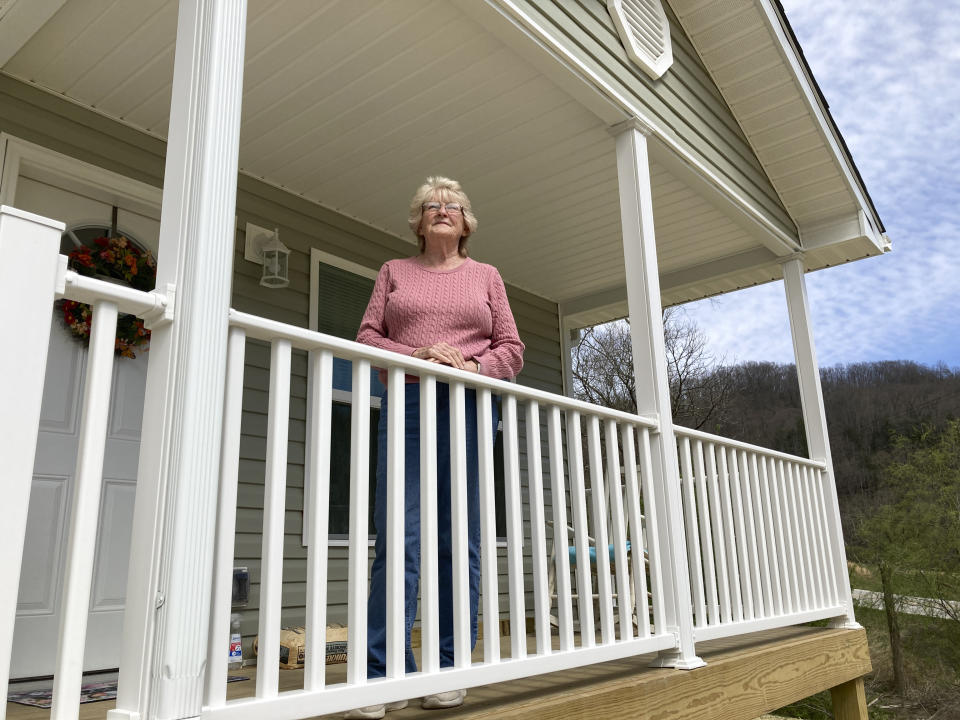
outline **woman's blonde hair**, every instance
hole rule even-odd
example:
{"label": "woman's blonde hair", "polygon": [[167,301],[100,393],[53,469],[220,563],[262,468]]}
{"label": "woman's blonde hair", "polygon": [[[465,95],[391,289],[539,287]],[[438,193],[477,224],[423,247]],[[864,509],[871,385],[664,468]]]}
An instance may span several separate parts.
{"label": "woman's blonde hair", "polygon": [[467,245],[469,237],[476,231],[478,224],[477,218],[473,213],[469,199],[458,182],[449,178],[438,176],[432,176],[427,178],[425,183],[418,188],[411,201],[408,219],[410,229],[418,239],[419,251],[422,255],[425,250],[425,240],[420,230],[423,214],[422,205],[435,198],[441,202],[456,202],[461,204],[463,209],[464,232],[459,241],[458,254],[462,257],[468,257]]}

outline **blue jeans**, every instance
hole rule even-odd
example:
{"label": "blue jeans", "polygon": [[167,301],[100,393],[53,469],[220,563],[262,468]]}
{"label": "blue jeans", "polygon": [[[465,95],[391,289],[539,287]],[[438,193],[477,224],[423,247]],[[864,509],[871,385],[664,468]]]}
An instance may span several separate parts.
{"label": "blue jeans", "polygon": [[[417,666],[411,647],[411,631],[416,616],[420,566],[420,383],[407,383],[405,403],[405,528],[405,667],[407,673],[417,672]],[[441,667],[448,667],[454,664],[451,525],[450,416],[449,385],[436,383],[437,439],[438,574],[439,584],[439,654]],[[381,403],[378,431],[378,456],[374,513],[374,523],[377,531],[368,605],[368,678],[385,676],[386,611],[387,421],[388,398],[384,392]],[[471,651],[476,642],[481,573],[478,450],[475,390],[467,390],[465,394],[468,528],[469,585],[471,623]],[[498,424],[498,411],[495,401],[492,405],[493,432]]]}

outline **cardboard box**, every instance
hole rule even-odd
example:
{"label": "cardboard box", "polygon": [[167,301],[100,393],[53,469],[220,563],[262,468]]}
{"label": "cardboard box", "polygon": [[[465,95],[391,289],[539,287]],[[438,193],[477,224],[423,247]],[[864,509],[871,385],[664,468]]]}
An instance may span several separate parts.
{"label": "cardboard box", "polygon": [[[280,634],[279,666],[284,669],[304,668],[306,635],[304,626],[287,628],[282,628]],[[346,662],[347,654],[347,628],[343,626],[326,626],[326,664],[334,664]],[[253,643],[254,654],[258,655],[258,636]]]}

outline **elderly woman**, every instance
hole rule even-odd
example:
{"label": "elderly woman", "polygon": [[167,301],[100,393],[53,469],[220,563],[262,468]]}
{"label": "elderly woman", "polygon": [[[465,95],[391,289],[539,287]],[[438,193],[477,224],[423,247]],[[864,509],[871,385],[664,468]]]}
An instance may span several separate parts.
{"label": "elderly woman", "polygon": [[[457,181],[432,176],[417,191],[410,206],[409,225],[420,243],[418,256],[388,261],[381,268],[358,334],[358,342],[494,378],[514,377],[521,369],[524,344],[520,341],[501,277],[495,268],[469,259],[466,244],[478,225],[469,200]],[[417,610],[420,528],[420,483],[419,383],[408,375],[405,398],[405,602],[406,672],[417,671],[409,637]],[[450,482],[449,386],[437,383],[437,471],[440,667],[454,665],[451,541]],[[368,608],[368,677],[385,675],[385,653],[387,394],[381,399],[377,477],[374,518],[377,534]],[[474,390],[466,390],[466,427],[469,572],[471,647],[476,643],[480,572],[480,532],[476,398]],[[466,691],[460,690],[425,697],[423,708],[453,707],[462,704]],[[348,718],[377,718],[408,703],[402,702],[350,711]],[[494,429],[498,421],[496,407],[492,408]]]}

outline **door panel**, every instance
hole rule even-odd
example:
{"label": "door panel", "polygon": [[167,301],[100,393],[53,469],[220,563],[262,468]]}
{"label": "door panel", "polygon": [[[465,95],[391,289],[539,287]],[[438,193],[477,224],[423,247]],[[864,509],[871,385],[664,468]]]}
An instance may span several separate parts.
{"label": "door panel", "polygon": [[103,486],[98,537],[98,552],[94,572],[91,594],[91,612],[115,611],[123,609],[126,587],[129,539],[131,534],[136,482],[127,480],[106,479]]}
{"label": "door panel", "polygon": [[31,502],[28,514],[28,527],[22,565],[33,569],[29,576],[30,582],[21,584],[18,602],[18,614],[43,616],[53,614],[59,598],[55,595],[62,558],[67,500],[66,494],[69,478],[62,476],[35,476],[31,490]]}
{"label": "door panel", "polygon": [[[55,349],[52,343],[48,348],[48,358],[41,412],[40,432],[59,433],[74,435],[78,430],[80,401],[85,358],[85,354],[80,343],[76,342],[71,345],[57,342]],[[55,317],[52,324],[56,326],[60,319]]]}

